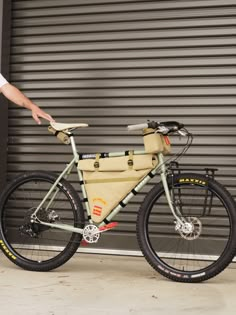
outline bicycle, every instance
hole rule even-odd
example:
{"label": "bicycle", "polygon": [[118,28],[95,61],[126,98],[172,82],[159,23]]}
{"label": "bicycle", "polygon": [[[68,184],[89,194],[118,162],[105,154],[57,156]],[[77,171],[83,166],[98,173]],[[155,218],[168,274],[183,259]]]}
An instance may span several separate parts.
{"label": "bicycle", "polygon": [[[128,126],[129,130],[144,130],[145,150],[95,154],[78,153],[73,133],[78,128],[87,127],[87,124],[71,124],[51,123],[48,129],[64,143],[71,144],[73,158],[59,176],[51,172],[39,171],[21,175],[14,179],[2,193],[0,208],[0,246],[7,258],[17,265],[27,270],[36,271],[49,271],[62,265],[73,256],[82,242],[97,243],[101,234],[116,227],[117,222],[113,222],[114,216],[156,175],[160,173],[161,180],[149,191],[141,204],[137,217],[137,237],[140,248],[147,261],[154,269],[167,278],[181,282],[201,282],[216,276],[230,264],[236,252],[236,214],[234,200],[226,189],[214,179],[214,169],[206,169],[203,174],[195,173],[195,169],[187,171],[179,167],[176,161],[185,153],[192,143],[192,136],[180,122],[152,122]],[[173,157],[165,160],[164,155],[170,151],[170,144],[167,135],[177,134],[188,138],[182,151]],[[81,199],[67,179],[74,166],[76,166],[83,198]],[[110,186],[113,191],[104,196]],[[167,165],[170,159],[175,160]],[[120,195],[116,196],[117,189]]]}

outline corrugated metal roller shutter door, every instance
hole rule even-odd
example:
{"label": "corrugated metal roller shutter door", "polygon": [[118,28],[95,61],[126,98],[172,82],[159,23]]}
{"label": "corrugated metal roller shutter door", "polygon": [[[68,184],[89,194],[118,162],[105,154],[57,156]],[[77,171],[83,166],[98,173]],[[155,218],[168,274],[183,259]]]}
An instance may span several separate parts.
{"label": "corrugated metal roller shutter door", "polygon": [[[148,119],[164,120],[171,119],[182,121],[195,135],[194,144],[181,162],[190,165],[219,167],[218,177],[234,194],[235,186],[235,128],[236,100],[235,96],[236,54],[235,42],[236,28],[235,16],[236,8],[235,1],[224,0],[198,1],[182,1],[66,0],[54,0],[26,1],[13,1],[12,45],[11,54],[11,81],[43,108],[49,112],[59,121],[69,122],[76,121],[89,123],[91,127],[80,131],[78,141],[80,150],[87,152],[106,151],[118,151],[122,149],[141,148],[142,138],[136,134],[127,133],[125,129],[127,124],[140,123]],[[12,106],[9,110],[9,135],[8,168],[9,179],[19,172],[27,170],[42,169],[60,171],[71,157],[69,148],[58,143],[55,138],[48,134],[45,126],[35,126],[28,112]],[[138,204],[143,198],[144,194],[140,194],[118,217],[120,224],[116,232],[111,233],[110,241],[104,236],[104,242],[98,246],[136,249],[135,222]],[[178,138],[173,140],[175,152],[179,148]],[[74,174],[72,180],[77,188]]]}

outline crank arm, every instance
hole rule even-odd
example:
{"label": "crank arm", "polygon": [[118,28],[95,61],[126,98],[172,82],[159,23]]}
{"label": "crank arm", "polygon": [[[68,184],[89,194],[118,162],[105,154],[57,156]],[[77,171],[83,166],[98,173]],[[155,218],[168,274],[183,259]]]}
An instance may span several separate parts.
{"label": "crank arm", "polygon": [[102,233],[114,228],[118,225],[118,222],[112,222],[110,223],[105,225],[98,228],[100,230],[97,232],[95,232],[95,234],[98,233]]}

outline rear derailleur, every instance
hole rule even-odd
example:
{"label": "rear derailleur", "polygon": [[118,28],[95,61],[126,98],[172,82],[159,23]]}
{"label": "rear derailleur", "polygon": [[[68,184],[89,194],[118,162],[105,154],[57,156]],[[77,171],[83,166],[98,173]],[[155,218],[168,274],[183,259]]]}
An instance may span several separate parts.
{"label": "rear derailleur", "polygon": [[56,211],[48,209],[47,210],[43,209],[38,210],[36,218],[32,219],[32,216],[36,209],[37,208],[31,208],[28,212],[25,217],[25,221],[23,225],[19,227],[19,230],[21,234],[27,235],[33,238],[38,238],[40,234],[41,233],[45,231],[50,229],[50,227],[40,224],[40,220],[41,221],[49,223],[53,223],[56,221],[60,220],[59,214],[58,216],[56,212]]}

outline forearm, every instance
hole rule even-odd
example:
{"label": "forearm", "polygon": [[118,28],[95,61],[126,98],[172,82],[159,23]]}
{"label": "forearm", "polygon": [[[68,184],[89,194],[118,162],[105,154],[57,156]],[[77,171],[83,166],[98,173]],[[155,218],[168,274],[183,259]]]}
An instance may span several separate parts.
{"label": "forearm", "polygon": [[9,83],[8,83],[1,86],[0,90],[4,95],[4,96],[12,102],[20,106],[28,109],[32,111],[32,116],[35,121],[39,124],[41,124],[40,118],[46,119],[47,120],[51,122],[55,120],[47,113],[35,104],[18,89],[14,86]]}
{"label": "forearm", "polygon": [[38,107],[36,104],[35,104],[28,98],[18,89],[14,86],[9,83],[2,86],[1,91],[8,100],[9,98],[9,100],[17,105],[24,107],[30,110],[33,110]]}

